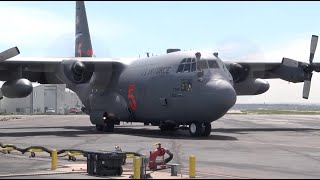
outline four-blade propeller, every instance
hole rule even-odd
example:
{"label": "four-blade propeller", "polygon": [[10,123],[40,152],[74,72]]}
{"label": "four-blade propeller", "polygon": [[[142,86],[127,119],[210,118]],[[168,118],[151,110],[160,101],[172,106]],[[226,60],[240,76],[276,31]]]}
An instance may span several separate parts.
{"label": "four-blade propeller", "polygon": [[306,65],[307,66],[303,69],[305,73],[305,77],[303,89],[303,98],[308,99],[311,85],[311,81],[313,73],[312,72],[314,71],[319,72],[320,69],[313,63],[313,61],[316,49],[318,40],[318,36],[314,35],[312,35],[310,48],[310,52],[309,61],[310,63]]}

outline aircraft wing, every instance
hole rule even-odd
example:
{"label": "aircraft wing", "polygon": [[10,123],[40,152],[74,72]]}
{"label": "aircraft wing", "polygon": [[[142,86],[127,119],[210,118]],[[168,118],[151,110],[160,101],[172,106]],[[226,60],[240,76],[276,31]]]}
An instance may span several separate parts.
{"label": "aircraft wing", "polygon": [[[241,73],[246,74],[246,78],[254,78],[269,79],[280,78],[279,75],[280,74],[275,73],[276,69],[280,67],[282,63],[272,62],[244,62],[228,61],[224,61],[225,65],[227,66],[229,70],[233,71],[237,71],[235,72],[230,72],[233,73]],[[237,70],[234,70],[231,68],[235,68],[231,66],[236,66]]]}
{"label": "aircraft wing", "polygon": [[[228,68],[231,73],[238,74],[243,74],[247,78],[275,79],[279,78],[287,81],[296,83],[297,82],[303,82],[305,79],[305,74],[310,66],[310,64],[305,63],[286,58],[283,58],[282,62],[259,62],[227,61],[224,62]],[[320,68],[320,63],[312,63],[312,70],[319,72]]]}
{"label": "aircraft wing", "polygon": [[31,58],[15,57],[7,60],[0,61],[0,81],[5,81],[13,79],[21,78],[25,78],[32,82],[38,82],[42,84],[66,84],[55,77],[59,72],[64,72],[64,68],[71,68],[68,70],[72,71],[76,70],[80,71],[84,71],[84,69],[87,73],[94,72],[102,72],[108,69],[109,73],[112,71],[118,70],[126,65],[126,62],[130,62],[131,59],[127,59],[123,58],[119,59],[115,58],[101,58],[83,57],[61,58]]}
{"label": "aircraft wing", "polygon": [[[260,78],[263,79],[268,79],[279,78],[283,80],[295,83],[300,82],[304,82],[303,93],[303,98],[308,99],[311,83],[313,72],[320,72],[320,63],[313,63],[313,61],[317,45],[318,39],[318,35],[312,35],[311,40],[310,46],[310,50],[309,63],[307,63],[288,58],[283,58],[281,63],[252,62],[227,62],[225,63],[233,77],[234,83],[239,83],[244,82],[250,80],[256,80]],[[240,88],[245,90],[246,85]],[[269,89],[265,88],[263,89]],[[264,86],[265,87],[269,86]]]}
{"label": "aircraft wing", "polygon": [[307,63],[301,62],[287,58],[283,58],[281,63],[271,62],[224,62],[233,77],[235,84],[235,88],[238,94],[242,94],[246,95],[257,94],[263,93],[264,91],[268,90],[269,86],[265,84],[265,83],[257,79],[276,79],[276,78],[295,83],[304,82],[303,93],[303,98],[308,99],[310,90],[311,82],[313,71],[320,72],[320,63]]}

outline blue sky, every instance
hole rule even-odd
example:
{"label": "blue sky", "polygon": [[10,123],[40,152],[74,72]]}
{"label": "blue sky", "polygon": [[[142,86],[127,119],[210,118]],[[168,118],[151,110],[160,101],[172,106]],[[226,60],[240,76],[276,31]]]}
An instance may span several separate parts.
{"label": "blue sky", "polygon": [[[177,2],[168,1],[138,2],[85,1],[93,46],[94,54],[98,57],[132,57],[145,56],[144,52],[151,52],[155,54],[164,54],[167,48],[180,48],[184,50],[208,50],[218,52],[220,57],[224,60],[274,61],[279,63],[284,56],[297,59],[306,62],[309,56],[310,40],[312,34],[320,35],[320,26],[318,22],[320,2],[305,2],[285,1],[281,2],[273,1],[268,2],[206,1],[201,2],[197,1]],[[9,2],[1,1],[0,6],[0,21],[2,25],[0,32],[0,49],[6,49],[12,46],[18,46],[21,52],[21,57],[42,57],[49,56],[53,57],[74,56],[74,36],[75,2],[70,1],[62,2],[39,1],[35,2]],[[281,89],[290,87],[295,93],[291,95],[303,102],[301,97],[303,84],[286,86],[289,83],[279,80],[270,80],[282,85]],[[315,89],[320,79],[315,74],[309,99],[315,98],[309,102],[320,102],[320,93]],[[283,97],[283,93],[274,97],[267,94],[256,97],[248,97],[254,101],[266,101],[269,96],[276,101]],[[320,62],[317,52],[314,62]],[[275,89],[269,89],[275,94],[280,93]]]}

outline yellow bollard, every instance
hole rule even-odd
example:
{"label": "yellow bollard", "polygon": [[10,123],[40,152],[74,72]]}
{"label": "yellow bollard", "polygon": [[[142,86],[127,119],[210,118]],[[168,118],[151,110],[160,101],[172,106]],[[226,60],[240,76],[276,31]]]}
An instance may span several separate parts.
{"label": "yellow bollard", "polygon": [[51,170],[56,170],[57,168],[57,150],[56,149],[52,149],[51,154],[52,159],[52,163]]}
{"label": "yellow bollard", "polygon": [[189,156],[189,177],[191,178],[195,178],[195,161],[196,159],[194,155],[190,155],[192,156]]}
{"label": "yellow bollard", "polygon": [[134,157],[133,161],[134,167],[134,179],[140,179],[140,157]]}

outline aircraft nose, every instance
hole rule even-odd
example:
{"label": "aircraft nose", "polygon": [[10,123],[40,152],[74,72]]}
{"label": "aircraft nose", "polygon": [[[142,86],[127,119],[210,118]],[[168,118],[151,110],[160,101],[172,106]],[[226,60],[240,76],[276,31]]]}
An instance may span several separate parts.
{"label": "aircraft nose", "polygon": [[236,93],[233,87],[228,81],[220,79],[216,80],[213,80],[209,81],[206,85],[211,94],[210,99],[212,99],[213,107],[222,112],[222,116],[223,115],[235,104],[237,97]]}

